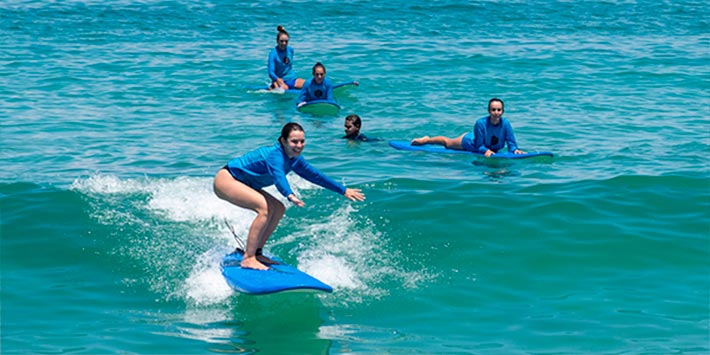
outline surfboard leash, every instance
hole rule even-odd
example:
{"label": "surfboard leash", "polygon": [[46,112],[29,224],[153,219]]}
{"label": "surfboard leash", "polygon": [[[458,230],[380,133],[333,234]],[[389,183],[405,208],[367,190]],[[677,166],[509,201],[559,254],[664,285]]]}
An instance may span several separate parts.
{"label": "surfboard leash", "polygon": [[229,223],[225,217],[224,221],[234,238],[237,242],[238,246],[236,251],[241,251],[242,255],[244,253],[243,250],[247,249],[243,241],[239,238],[234,229]]}

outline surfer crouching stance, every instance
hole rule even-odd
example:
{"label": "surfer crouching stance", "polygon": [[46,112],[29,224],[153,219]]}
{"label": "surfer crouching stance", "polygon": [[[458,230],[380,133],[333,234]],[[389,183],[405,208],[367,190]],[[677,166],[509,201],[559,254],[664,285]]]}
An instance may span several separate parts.
{"label": "surfer crouching stance", "polygon": [[255,211],[257,215],[249,229],[246,246],[241,267],[262,270],[269,269],[265,264],[277,263],[259,252],[278,225],[285,211],[285,206],[278,200],[262,189],[268,186],[275,185],[278,191],[292,203],[300,207],[306,205],[291,190],[286,176],[291,170],[310,182],[343,195],[353,201],[365,201],[365,196],[360,189],[347,188],[328,177],[307,162],[301,155],[305,145],[305,132],[300,124],[292,122],[283,127],[277,143],[272,146],[262,147],[229,161],[227,165],[219,170],[214,179],[214,192],[220,198],[240,207]]}

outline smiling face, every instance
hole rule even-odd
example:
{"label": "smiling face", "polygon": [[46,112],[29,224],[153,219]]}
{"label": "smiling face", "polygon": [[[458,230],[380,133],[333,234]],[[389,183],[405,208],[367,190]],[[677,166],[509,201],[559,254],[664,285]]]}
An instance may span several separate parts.
{"label": "smiling face", "polygon": [[300,130],[292,130],[286,139],[282,138],[280,140],[285,152],[289,158],[294,158],[299,156],[303,150],[305,146],[305,135],[304,131]]}
{"label": "smiling face", "polygon": [[500,123],[501,119],[501,117],[504,111],[503,108],[503,103],[500,101],[491,101],[489,104],[488,110],[490,117],[490,122],[494,125],[496,125]]}
{"label": "smiling face", "polygon": [[288,44],[289,40],[289,35],[285,33],[280,33],[277,39],[277,43],[278,49],[282,51],[285,50]]}
{"label": "smiling face", "polygon": [[325,77],[325,68],[321,66],[315,66],[313,70],[313,75],[314,79],[317,84],[321,84],[323,81]]}

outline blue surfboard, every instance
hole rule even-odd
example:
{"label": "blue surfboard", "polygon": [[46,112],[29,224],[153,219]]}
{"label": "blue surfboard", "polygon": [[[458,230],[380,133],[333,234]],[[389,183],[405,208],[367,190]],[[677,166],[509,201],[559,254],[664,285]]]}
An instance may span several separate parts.
{"label": "blue surfboard", "polygon": [[333,116],[337,115],[341,108],[340,105],[333,101],[323,100],[314,100],[300,106],[297,106],[297,110],[300,112],[310,114],[316,116]]}
{"label": "blue surfboard", "polygon": [[270,255],[268,256],[280,264],[270,265],[269,270],[258,270],[242,268],[240,264],[242,260],[242,254],[236,251],[224,256],[221,263],[222,273],[229,286],[235,290],[243,293],[256,295],[267,294],[278,292],[300,290],[307,290],[329,292],[333,291],[332,287],[290,265],[286,264],[280,259]]}
{"label": "blue surfboard", "polygon": [[[351,88],[355,88],[359,86],[359,83],[355,81],[349,81],[351,82],[346,82],[335,84],[333,86],[334,95],[338,95],[342,94]],[[247,88],[248,90],[259,91],[266,91],[275,93],[294,94],[300,94],[301,89],[290,89],[281,91],[277,90],[269,90],[269,86],[253,86]]]}
{"label": "blue surfboard", "polygon": [[[388,144],[397,150],[414,151],[419,151],[432,153],[455,154],[462,154],[478,156],[485,156],[481,153],[462,150],[450,149],[440,145],[431,144],[421,145],[411,145],[410,141],[402,141],[392,140]],[[503,159],[521,159],[544,156],[553,157],[553,153],[541,151],[542,152],[529,152],[525,154],[515,154],[505,151],[507,152],[500,152],[490,156],[490,158]]]}

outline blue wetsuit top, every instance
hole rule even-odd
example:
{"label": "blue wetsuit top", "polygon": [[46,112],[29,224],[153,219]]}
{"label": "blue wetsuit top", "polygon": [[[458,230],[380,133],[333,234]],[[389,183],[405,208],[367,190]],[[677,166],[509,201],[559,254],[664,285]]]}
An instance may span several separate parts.
{"label": "blue wetsuit top", "polygon": [[268,74],[272,81],[276,81],[279,77],[285,80],[294,80],[298,78],[293,68],[293,61],[294,51],[292,47],[287,46],[284,51],[279,51],[277,47],[273,48],[269,54],[268,61]]}
{"label": "blue wetsuit top", "polygon": [[468,140],[469,144],[472,137],[473,139],[473,145],[463,144],[465,149],[484,154],[488,148],[496,153],[507,144],[509,152],[513,152],[518,148],[512,127],[508,121],[502,117],[498,125],[493,125],[490,121],[490,115],[477,120],[473,128],[473,132],[468,134],[464,137],[464,141]]}
{"label": "blue wetsuit top", "polygon": [[316,100],[325,100],[333,102],[335,101],[333,93],[333,86],[331,82],[328,78],[324,78],[323,82],[320,85],[315,82],[315,79],[311,79],[305,83],[302,89],[298,99],[298,103],[304,102],[308,102]]}
{"label": "blue wetsuit top", "polygon": [[311,165],[301,156],[294,158],[289,158],[279,142],[272,146],[259,148],[229,161],[226,168],[234,178],[257,190],[274,184],[278,190],[285,198],[293,193],[287,180],[286,175],[292,170],[301,177],[315,184],[341,194],[345,193],[346,188],[328,177]]}

